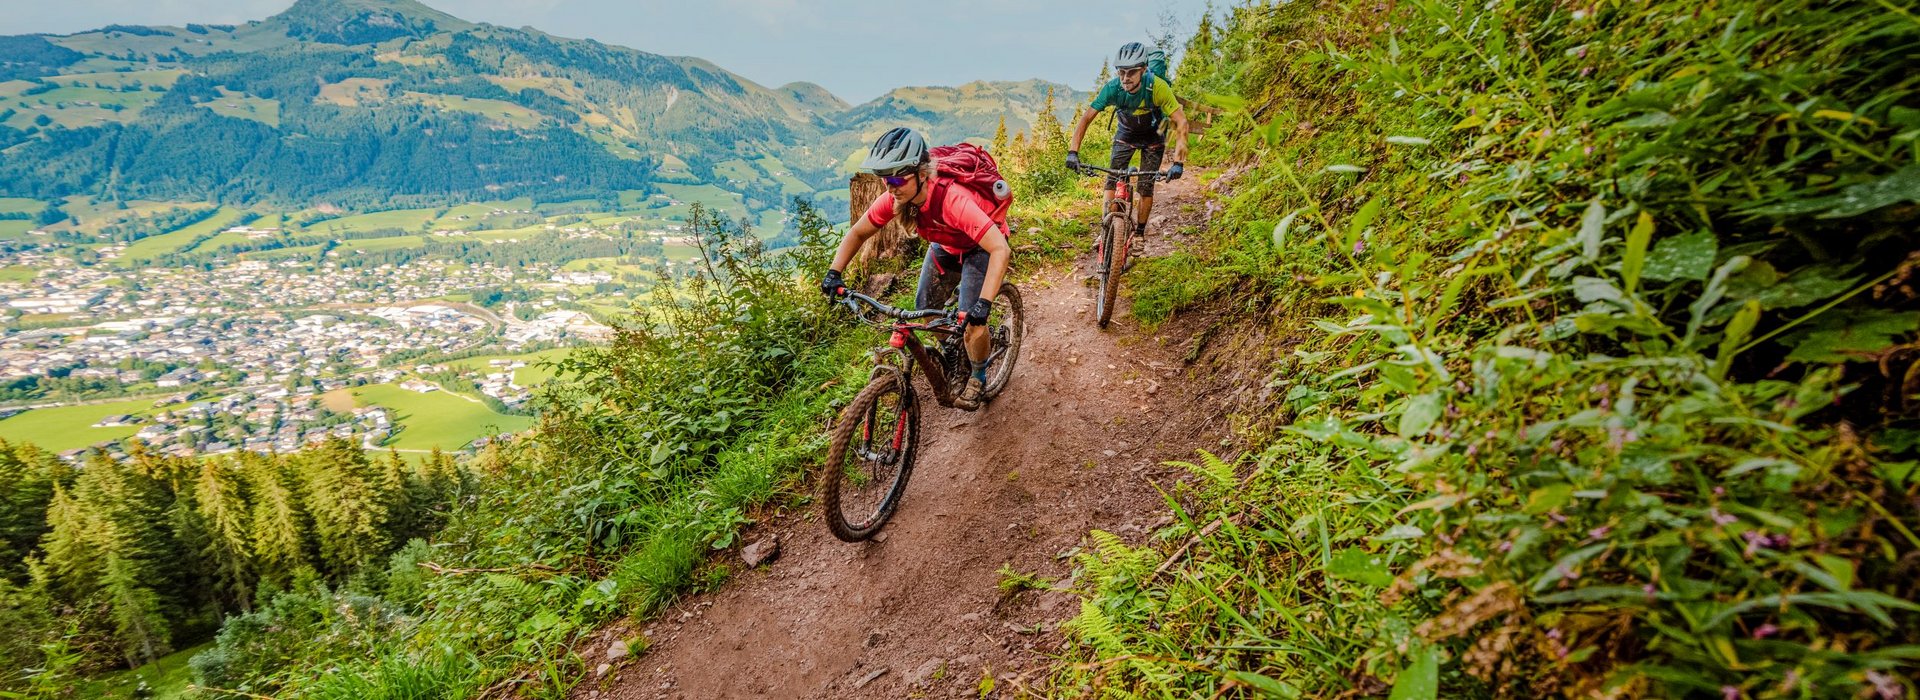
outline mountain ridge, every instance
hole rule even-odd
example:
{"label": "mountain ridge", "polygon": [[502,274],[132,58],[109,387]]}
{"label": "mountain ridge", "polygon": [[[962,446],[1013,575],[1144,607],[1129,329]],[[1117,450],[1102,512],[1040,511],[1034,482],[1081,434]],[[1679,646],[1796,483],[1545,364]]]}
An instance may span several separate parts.
{"label": "mountain ridge", "polygon": [[[740,190],[754,208],[783,207],[789,198],[843,188],[846,156],[883,129],[902,124],[924,129],[935,140],[985,139],[1005,116],[1010,130],[1026,130],[1047,86],[1056,90],[1056,117],[1067,118],[1078,92],[1038,80],[970,83],[959,87],[903,87],[856,106],[811,81],[767,87],[702,58],[676,56],[461,19],[413,0],[299,0],[280,13],[240,25],[114,26],[70,34],[0,37],[0,151],[11,156],[0,167],[0,194],[51,199],[72,196],[308,204],[322,199],[358,208],[382,206],[381,196],[448,202],[505,196],[580,197],[614,189],[646,189],[662,157],[687,162],[692,179]],[[363,170],[375,162],[371,153],[463,152],[434,183],[409,176],[308,184],[293,165],[320,157],[329,171]],[[170,153],[164,167],[143,167],[167,138],[237,138],[258,154],[234,147],[216,160]],[[377,147],[348,163],[296,147],[308,142],[341,146],[343,139],[371,139]],[[742,181],[715,172],[728,163],[752,164],[760,176]],[[496,157],[503,151],[559,166],[533,166]]]}

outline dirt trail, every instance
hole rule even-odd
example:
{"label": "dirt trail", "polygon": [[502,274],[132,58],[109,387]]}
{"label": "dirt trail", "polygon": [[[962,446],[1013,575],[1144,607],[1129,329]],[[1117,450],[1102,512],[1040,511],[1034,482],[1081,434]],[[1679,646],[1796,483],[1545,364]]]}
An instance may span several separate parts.
{"label": "dirt trail", "polygon": [[[1002,600],[998,587],[1002,565],[1057,581],[1072,573],[1071,552],[1090,529],[1106,529],[1137,545],[1153,530],[1165,507],[1155,485],[1181,478],[1161,461],[1191,459],[1196,448],[1217,446],[1219,408],[1200,396],[1181,362],[1185,333],[1141,334],[1123,306],[1109,331],[1093,324],[1093,288],[1082,283],[1086,260],[1069,269],[1050,270],[1019,282],[1026,304],[1028,339],[1010,386],[989,408],[974,413],[923,405],[922,450],[903,502],[878,541],[850,545],[833,539],[815,511],[789,514],[755,528],[746,541],[779,534],[781,557],[761,570],[743,572],[716,593],[689,597],[638,630],[610,630],[610,634],[644,633],[654,646],[598,681],[591,676],[575,690],[573,698],[844,698],[977,697],[982,674],[992,674],[1003,698],[1014,684],[1037,682],[1059,640],[1057,625],[1079,613],[1075,597],[1063,592],[1030,591]],[[1193,186],[1192,178],[1172,185],[1158,209],[1174,218]],[[1166,254],[1176,224],[1171,220],[1157,229],[1148,254]],[[604,639],[585,649],[590,670],[603,661]]]}

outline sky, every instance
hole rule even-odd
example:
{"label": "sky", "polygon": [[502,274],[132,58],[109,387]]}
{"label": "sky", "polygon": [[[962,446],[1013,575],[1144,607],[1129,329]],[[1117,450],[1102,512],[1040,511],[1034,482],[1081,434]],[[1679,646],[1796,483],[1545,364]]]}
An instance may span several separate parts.
{"label": "sky", "polygon": [[[1121,44],[1167,33],[1168,17],[1181,44],[1207,6],[1207,0],[1102,0],[1097,3],[1026,0],[952,0],[936,3],[865,0],[424,0],[431,7],[468,20],[512,27],[530,27],[559,36],[591,39],[659,54],[700,57],[769,88],[795,81],[813,81],[854,105],[872,99],[897,86],[958,85],[973,80],[1020,80],[1039,77],[1089,91],[1103,61]],[[0,15],[0,35],[30,33],[73,33],[112,24],[154,25],[235,24],[268,17],[290,6],[293,0],[6,0]]]}

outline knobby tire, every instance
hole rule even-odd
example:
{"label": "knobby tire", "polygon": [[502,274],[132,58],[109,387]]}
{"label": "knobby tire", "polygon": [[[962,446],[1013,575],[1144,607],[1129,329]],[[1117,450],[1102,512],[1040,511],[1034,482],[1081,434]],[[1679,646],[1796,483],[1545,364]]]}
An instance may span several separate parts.
{"label": "knobby tire", "polygon": [[[910,476],[917,447],[919,414],[918,400],[908,382],[891,373],[883,373],[872,380],[843,410],[832,435],[829,452],[819,485],[820,496],[829,530],[840,540],[854,542],[867,540],[879,531],[896,510]],[[843,490],[848,487],[847,460],[856,447],[871,448],[877,438],[883,443],[890,442],[898,420],[905,420],[904,432],[889,481],[879,503],[867,514],[856,514],[857,520],[849,520]],[[895,401],[897,416],[883,425],[875,425],[870,433],[861,428],[874,422],[889,397]],[[876,463],[858,454],[852,454],[860,463],[859,468],[874,467]],[[861,511],[868,508],[853,506]]]}
{"label": "knobby tire", "polygon": [[1129,242],[1131,222],[1120,216],[1108,216],[1103,229],[1101,287],[1097,304],[1097,325],[1104,330],[1109,324],[1115,307],[1120,274],[1126,260],[1127,252],[1125,248]]}

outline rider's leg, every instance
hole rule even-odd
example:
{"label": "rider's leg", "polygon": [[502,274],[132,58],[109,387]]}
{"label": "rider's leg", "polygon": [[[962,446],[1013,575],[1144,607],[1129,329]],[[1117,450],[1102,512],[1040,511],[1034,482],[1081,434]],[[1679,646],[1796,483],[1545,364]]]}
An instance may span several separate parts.
{"label": "rider's leg", "polygon": [[[981,295],[990,256],[984,249],[977,248],[962,255],[960,277],[958,287],[958,301],[962,310],[969,309]],[[976,363],[976,373],[991,352],[990,337],[986,325],[969,326],[964,337],[969,359]]]}
{"label": "rider's leg", "polygon": [[[1135,211],[1136,233],[1143,243],[1152,208],[1155,182],[1148,178],[1137,185],[1138,203]],[[1165,153],[1165,145],[1162,143],[1140,149],[1141,170],[1159,170]]]}
{"label": "rider's leg", "polygon": [[943,308],[961,277],[959,257],[946,253],[938,244],[929,244],[927,253],[924,259],[916,292],[915,310],[937,310]]}
{"label": "rider's leg", "polygon": [[[968,400],[978,400],[985,386],[988,366],[987,360],[991,351],[991,336],[988,325],[969,325],[964,333],[963,340],[971,365],[971,371],[961,392],[961,397]],[[963,255],[960,262],[961,274],[957,291],[960,308],[968,309],[979,299],[984,282],[990,256],[984,249],[977,248]]]}

